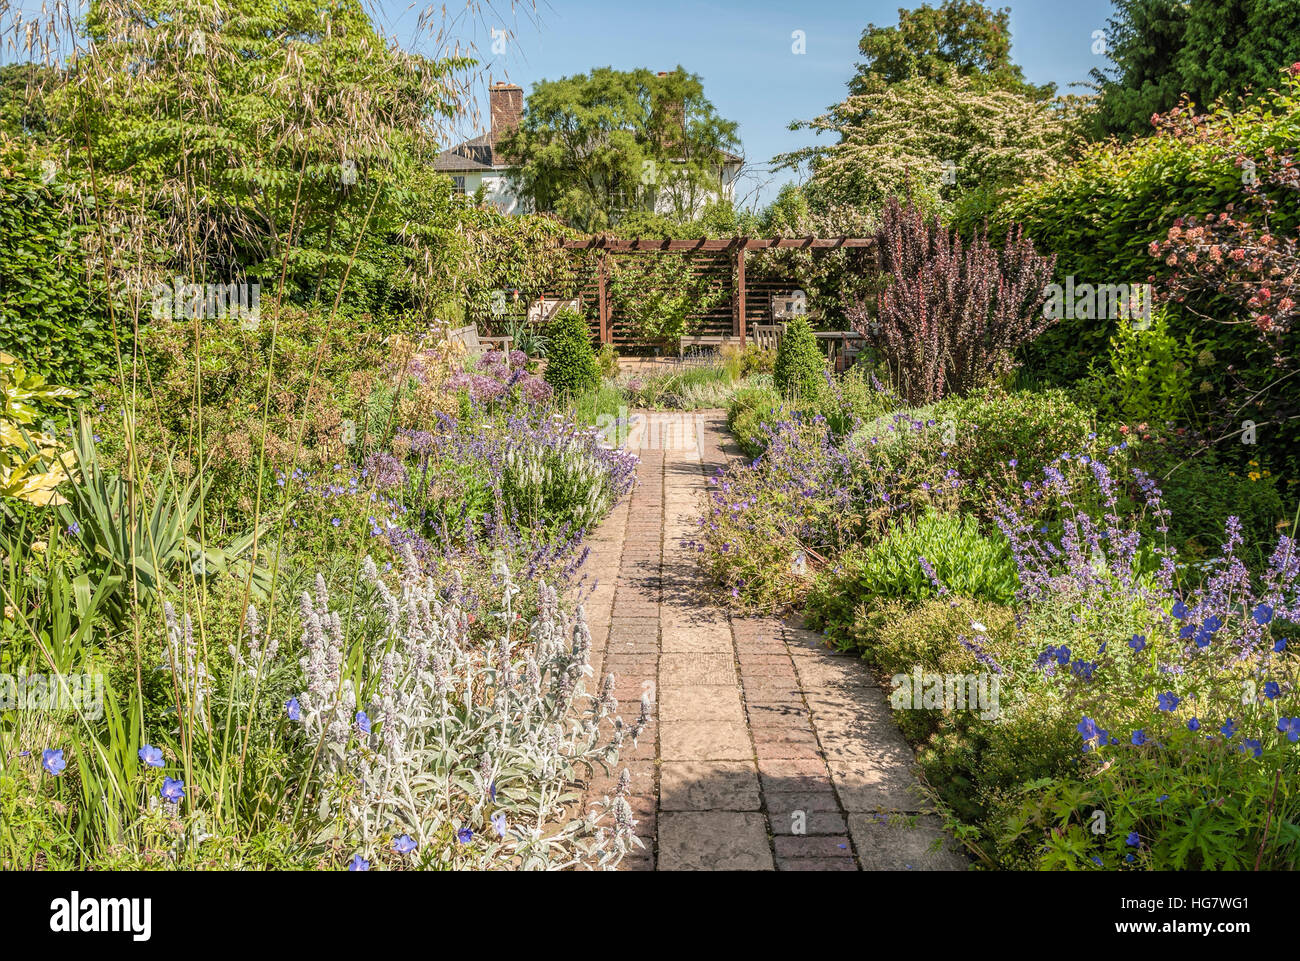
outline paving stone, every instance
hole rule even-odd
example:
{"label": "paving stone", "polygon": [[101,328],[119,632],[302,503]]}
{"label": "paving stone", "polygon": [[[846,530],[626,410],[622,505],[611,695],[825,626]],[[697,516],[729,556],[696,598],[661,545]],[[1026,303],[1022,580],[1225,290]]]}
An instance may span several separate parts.
{"label": "paving stone", "polygon": [[765,794],[769,792],[823,792],[831,790],[831,782],[825,762],[819,759],[780,759],[760,758],[758,763],[762,788]]}
{"label": "paving stone", "polygon": [[825,791],[786,791],[764,790],[764,800],[767,809],[774,819],[778,817],[785,819],[793,811],[803,811],[809,814],[839,812],[839,802],[831,790],[829,777],[825,783]]}
{"label": "paving stone", "polygon": [[849,814],[849,827],[864,870],[970,870],[970,861],[961,852],[957,844],[944,832],[941,821],[933,815],[923,815],[912,818],[891,818],[868,814]]}
{"label": "paving stone", "polygon": [[665,760],[660,767],[660,806],[663,811],[684,810],[721,810],[758,811],[760,807],[759,785],[756,764],[752,761],[673,761]]}
{"label": "paving stone", "polygon": [[664,871],[683,870],[774,870],[774,865],[768,842],[765,820],[761,814],[749,812],[711,811],[702,812],[664,811],[659,826],[659,869]]}
{"label": "paving stone", "polygon": [[847,834],[816,836],[808,835],[783,835],[775,837],[774,842],[777,857],[791,858],[800,857],[844,857],[852,860],[852,851]]}
{"label": "paving stone", "polygon": [[689,686],[667,685],[657,690],[661,714],[665,719],[744,723],[745,716],[738,689],[733,685],[697,685]]}
{"label": "paving stone", "polygon": [[928,809],[928,805],[922,801],[916,781],[911,772],[914,759],[909,751],[905,756],[897,752],[881,751],[871,756],[842,759],[832,757],[828,761],[837,793],[846,811],[851,812],[897,811],[912,812]]}
{"label": "paving stone", "polygon": [[670,684],[705,684],[736,684],[736,677],[733,657],[729,654],[663,653],[660,663],[660,681],[666,686]]}
{"label": "paving stone", "polygon": [[778,857],[776,863],[778,871],[818,872],[823,871],[859,871],[858,866],[852,858],[837,857],[833,858],[782,858]]}
{"label": "paving stone", "polygon": [[735,760],[752,758],[754,754],[747,729],[743,722],[723,722],[713,721],[669,719],[662,723],[660,733],[660,744],[663,760]]}

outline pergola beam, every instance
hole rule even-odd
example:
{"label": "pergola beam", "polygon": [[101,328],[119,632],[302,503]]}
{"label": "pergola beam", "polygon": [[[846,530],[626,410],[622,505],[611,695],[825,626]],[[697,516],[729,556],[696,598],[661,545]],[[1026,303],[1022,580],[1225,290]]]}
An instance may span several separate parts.
{"label": "pergola beam", "polygon": [[835,237],[831,238],[809,237],[751,238],[745,237],[680,240],[662,239],[591,237],[563,240],[563,248],[573,250],[603,250],[611,253],[724,251],[770,249],[805,249],[822,250],[875,248],[875,237]]}

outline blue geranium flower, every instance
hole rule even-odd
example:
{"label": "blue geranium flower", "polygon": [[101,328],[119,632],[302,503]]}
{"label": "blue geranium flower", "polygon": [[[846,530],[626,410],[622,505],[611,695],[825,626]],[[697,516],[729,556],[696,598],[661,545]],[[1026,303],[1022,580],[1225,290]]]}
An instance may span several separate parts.
{"label": "blue geranium flower", "polygon": [[287,716],[293,721],[298,721],[301,717],[301,712],[300,705],[296,697],[291,697],[286,703]]}
{"label": "blue geranium flower", "polygon": [[360,854],[355,854],[349,863],[347,869],[349,871],[368,871],[370,867],[370,863],[367,859],[362,858]]}
{"label": "blue geranium flower", "polygon": [[184,784],[183,780],[164,777],[164,783],[160,790],[160,794],[164,800],[174,803],[178,803],[185,795]]}
{"label": "blue geranium flower", "polygon": [[1300,739],[1300,717],[1281,717],[1277,723],[1277,730],[1285,735],[1290,743],[1297,743]]}
{"label": "blue geranium flower", "polygon": [[1145,636],[1136,634],[1129,640],[1129,646],[1136,651],[1142,651],[1146,646],[1147,642]]}
{"label": "blue geranium flower", "polygon": [[1171,616],[1177,619],[1182,620],[1186,619],[1190,612],[1184,601],[1178,600],[1174,604],[1171,610]]}
{"label": "blue geranium flower", "polygon": [[1232,718],[1228,718],[1225,723],[1221,726],[1220,731],[1225,737],[1230,738],[1234,736],[1237,730],[1235,723]]}
{"label": "blue geranium flower", "polygon": [[357,711],[355,721],[360,732],[367,735],[371,733],[371,722],[365,711]]}
{"label": "blue geranium flower", "polygon": [[1281,693],[1280,686],[1276,681],[1269,681],[1264,684],[1263,692],[1266,698],[1271,700],[1279,697]]}
{"label": "blue geranium flower", "polygon": [[1285,650],[1287,645],[1287,638],[1280,638],[1274,645],[1272,649],[1275,652],[1281,652]]}
{"label": "blue geranium flower", "polygon": [[1126,844],[1131,847],[1140,847],[1140,837],[1137,831],[1131,831],[1126,838]]}
{"label": "blue geranium flower", "polygon": [[457,841],[462,844],[469,844],[473,837],[473,831],[467,827],[463,827],[457,830],[456,835]]}
{"label": "blue geranium flower", "polygon": [[1187,721],[1187,727],[1189,731],[1194,732],[1199,731],[1201,726],[1199,720],[1194,717]]}
{"label": "blue geranium flower", "polygon": [[53,776],[58,776],[62,774],[66,767],[66,761],[64,757],[64,753],[62,749],[45,749],[42,754],[42,766],[47,772]]}
{"label": "blue geranium flower", "polygon": [[1065,665],[1069,663],[1071,659],[1070,647],[1063,645],[1057,649],[1057,660],[1060,665]]}
{"label": "blue geranium flower", "polygon": [[418,846],[416,841],[407,834],[404,834],[395,839],[393,846],[394,852],[400,854],[406,854],[415,850]]}
{"label": "blue geranium flower", "polygon": [[1158,710],[1168,712],[1174,711],[1180,702],[1180,698],[1172,692],[1163,692],[1158,695]]}
{"label": "blue geranium flower", "polygon": [[1253,757],[1258,758],[1262,756],[1262,743],[1258,739],[1244,739],[1240,749],[1242,752],[1250,753]]}
{"label": "blue geranium flower", "polygon": [[1135,746],[1142,746],[1147,742],[1147,738],[1143,730],[1139,729],[1132,732],[1131,743]]}
{"label": "blue geranium flower", "polygon": [[1274,607],[1264,602],[1260,602],[1252,612],[1252,616],[1256,623],[1261,626],[1266,625],[1272,620],[1274,613]]}
{"label": "blue geranium flower", "polygon": [[1084,717],[1076,727],[1076,729],[1080,734],[1086,746],[1101,737],[1101,733],[1096,724],[1091,718]]}
{"label": "blue geranium flower", "polygon": [[164,766],[164,760],[161,750],[150,745],[146,744],[139,749],[138,754],[139,759],[148,767],[160,767]]}

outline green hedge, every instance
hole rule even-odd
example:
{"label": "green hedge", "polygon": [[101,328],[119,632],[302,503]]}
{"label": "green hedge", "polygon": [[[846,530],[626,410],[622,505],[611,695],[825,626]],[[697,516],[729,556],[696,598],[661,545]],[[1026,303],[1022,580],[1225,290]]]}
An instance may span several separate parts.
{"label": "green hedge", "polygon": [[6,150],[0,156],[0,252],[0,351],[16,356],[54,382],[73,385],[90,383],[109,371],[115,356],[103,298],[92,294],[79,241],[80,228],[64,213],[61,198],[69,188],[57,181],[46,186],[30,167],[32,159]]}

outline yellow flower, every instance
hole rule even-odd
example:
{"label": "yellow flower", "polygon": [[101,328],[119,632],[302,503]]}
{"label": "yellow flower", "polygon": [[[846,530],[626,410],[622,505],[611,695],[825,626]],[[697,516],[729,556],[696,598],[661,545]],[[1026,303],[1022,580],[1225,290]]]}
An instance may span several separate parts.
{"label": "yellow flower", "polygon": [[1251,471],[1248,475],[1249,479],[1253,482],[1258,480],[1261,475],[1255,471]]}
{"label": "yellow flower", "polygon": [[44,541],[34,541],[31,546],[32,551],[39,553],[43,553],[47,547],[47,543]]}

